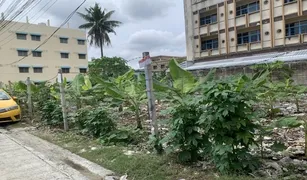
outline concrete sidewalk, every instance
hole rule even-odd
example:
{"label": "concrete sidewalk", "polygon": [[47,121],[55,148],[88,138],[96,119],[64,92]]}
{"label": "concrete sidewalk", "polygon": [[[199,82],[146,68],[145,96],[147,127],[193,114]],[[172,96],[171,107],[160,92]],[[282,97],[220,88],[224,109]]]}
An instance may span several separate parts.
{"label": "concrete sidewalk", "polygon": [[1,129],[0,130],[0,180],[22,180],[26,179],[37,180],[69,180],[73,179],[80,180],[101,180],[114,173],[107,170],[93,163],[55,145],[34,136],[24,131],[19,131],[11,132]]}
{"label": "concrete sidewalk", "polygon": [[65,172],[61,172],[54,168],[49,164],[43,160],[33,154],[25,148],[7,137],[6,135],[0,134],[0,162],[1,166],[0,171],[0,176],[2,180],[16,180],[31,179],[35,180],[50,179],[60,179],[66,180],[71,179]]}

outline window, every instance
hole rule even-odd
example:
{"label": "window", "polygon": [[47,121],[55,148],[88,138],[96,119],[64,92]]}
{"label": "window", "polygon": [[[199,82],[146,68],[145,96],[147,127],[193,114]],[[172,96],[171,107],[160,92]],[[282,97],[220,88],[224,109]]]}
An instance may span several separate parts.
{"label": "window", "polygon": [[162,66],[161,64],[161,69],[164,69],[165,67],[164,63]]}
{"label": "window", "polygon": [[70,68],[61,68],[63,74],[64,73],[65,74],[70,73]]}
{"label": "window", "polygon": [[34,73],[43,73],[43,68],[41,67],[34,67],[33,69]]}
{"label": "window", "polygon": [[61,58],[63,58],[68,59],[69,57],[69,53],[61,53]]}
{"label": "window", "polygon": [[200,25],[204,25],[213,23],[217,22],[217,14],[213,14],[215,15],[212,15],[200,18]]}
{"label": "window", "polygon": [[28,56],[28,51],[24,50],[17,50],[18,54],[18,56]]}
{"label": "window", "polygon": [[78,40],[78,44],[81,45],[85,45],[85,40]]}
{"label": "window", "polygon": [[297,22],[288,24],[286,24],[286,36],[292,36],[294,35],[307,33],[307,21],[301,21]]}
{"label": "window", "polygon": [[41,36],[39,35],[31,35],[31,40],[34,41],[40,41],[41,40]]}
{"label": "window", "polygon": [[29,67],[19,67],[19,72],[22,73],[29,73]]}
{"label": "window", "polygon": [[17,39],[22,40],[27,40],[27,34],[16,33],[17,37]]}
{"label": "window", "polygon": [[12,99],[8,96],[9,95],[4,92],[5,91],[0,91],[0,100],[9,100]]}
{"label": "window", "polygon": [[87,73],[87,69],[85,68],[81,68],[79,69],[80,73]]}
{"label": "window", "polygon": [[86,59],[86,54],[79,54],[79,59]]}
{"label": "window", "polygon": [[156,70],[157,68],[157,66],[153,66],[153,69]]}
{"label": "window", "polygon": [[216,49],[218,48],[218,39],[214,39],[212,40],[206,40],[202,41],[201,46],[201,50],[205,50]]}
{"label": "window", "polygon": [[34,57],[42,57],[42,52],[38,51],[32,51],[33,58]]}
{"label": "window", "polygon": [[285,5],[287,3],[296,2],[298,0],[284,0]]}
{"label": "window", "polygon": [[247,43],[256,42],[260,41],[261,39],[260,31],[258,30],[255,31],[247,32],[237,34],[237,44],[243,44]]}
{"label": "window", "polygon": [[259,11],[260,7],[259,5],[259,1],[258,1],[251,3],[237,7],[236,10],[236,16],[238,16],[251,13],[257,11]]}
{"label": "window", "polygon": [[68,44],[68,38],[60,38],[60,43]]}

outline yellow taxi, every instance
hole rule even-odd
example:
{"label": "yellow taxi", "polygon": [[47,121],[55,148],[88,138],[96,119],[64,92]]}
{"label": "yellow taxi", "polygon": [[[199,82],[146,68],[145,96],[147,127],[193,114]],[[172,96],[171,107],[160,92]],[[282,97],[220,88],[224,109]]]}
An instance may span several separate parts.
{"label": "yellow taxi", "polygon": [[21,118],[21,113],[20,106],[16,103],[15,99],[17,98],[12,97],[7,93],[4,90],[0,89],[0,123],[8,122],[12,122],[19,121]]}

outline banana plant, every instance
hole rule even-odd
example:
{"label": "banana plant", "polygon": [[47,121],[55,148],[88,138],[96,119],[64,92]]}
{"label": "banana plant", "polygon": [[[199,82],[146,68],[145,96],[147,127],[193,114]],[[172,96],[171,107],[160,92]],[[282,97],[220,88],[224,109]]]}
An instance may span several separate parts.
{"label": "banana plant", "polygon": [[123,75],[118,77],[117,78],[110,81],[107,81],[101,78],[97,78],[96,81],[98,83],[95,88],[96,89],[102,89],[102,91],[104,91],[107,96],[111,97],[113,102],[120,104],[124,104],[128,106],[135,114],[136,121],[137,123],[137,127],[138,129],[142,129],[142,124],[140,114],[140,107],[141,105],[146,103],[146,96],[145,79],[142,75],[137,78],[135,76],[135,71],[131,70],[129,71]]}
{"label": "banana plant", "polygon": [[192,73],[186,70],[182,69],[175,59],[174,59],[169,62],[169,68],[171,80],[171,85],[163,83],[162,81],[154,81],[154,84],[153,84],[155,92],[156,92],[156,96],[160,97],[164,97],[166,99],[170,99],[180,103],[183,104],[182,100],[184,96],[190,94],[194,94],[201,89],[202,86],[208,82],[213,80],[215,75],[215,69],[211,70],[207,75],[207,76],[197,79]]}
{"label": "banana plant", "polygon": [[92,99],[88,92],[92,89],[92,84],[88,75],[78,74],[74,79],[69,86],[66,82],[66,86],[65,88],[68,96],[68,100],[73,100],[71,101],[76,103],[77,110],[78,109],[82,108],[83,99],[84,100]]}

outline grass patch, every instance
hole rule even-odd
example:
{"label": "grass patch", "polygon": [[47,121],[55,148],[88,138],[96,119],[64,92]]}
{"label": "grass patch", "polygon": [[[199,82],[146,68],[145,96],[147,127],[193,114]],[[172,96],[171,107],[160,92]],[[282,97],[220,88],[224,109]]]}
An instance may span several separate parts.
{"label": "grass patch", "polygon": [[178,164],[176,162],[173,157],[165,156],[159,156],[155,154],[149,154],[140,152],[130,155],[126,155],[125,152],[129,150],[127,147],[112,146],[108,147],[103,146],[96,140],[75,134],[71,132],[67,133],[62,132],[36,131],[32,133],[41,138],[58,145],[68,150],[102,166],[113,171],[118,174],[121,175],[127,174],[129,180],[175,180],[183,179],[188,180],[209,180],[213,179],[234,180],[247,180],[253,178],[247,177],[236,177],[228,176],[218,177],[216,173],[202,170],[199,166],[194,168]]}

